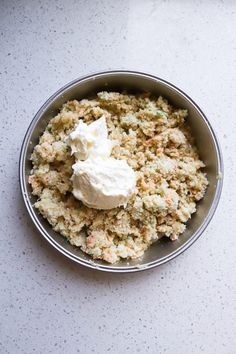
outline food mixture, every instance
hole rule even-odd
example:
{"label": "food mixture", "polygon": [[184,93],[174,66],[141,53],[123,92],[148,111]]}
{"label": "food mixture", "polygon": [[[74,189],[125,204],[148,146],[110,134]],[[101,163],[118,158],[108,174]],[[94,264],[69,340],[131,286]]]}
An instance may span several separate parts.
{"label": "food mixture", "polygon": [[[185,121],[188,114],[187,110],[173,107],[162,96],[157,99],[148,94],[134,95],[122,94],[115,92],[101,92],[93,99],[73,100],[64,104],[59,114],[50,121],[33,152],[31,158],[33,166],[29,180],[32,187],[32,193],[39,198],[34,205],[52,226],[54,230],[66,237],[71,244],[78,247],[94,259],[101,259],[110,263],[114,263],[122,259],[134,259],[142,256],[145,250],[154,242],[164,236],[169,237],[172,241],[176,240],[186,227],[186,223],[196,210],[196,204],[204,195],[208,183],[206,175],[202,170],[205,164],[200,160],[189,127]],[[123,177],[129,168],[133,170],[135,175],[135,187],[126,204],[110,209],[101,210],[86,206],[82,201],[75,198],[74,185],[74,174],[80,172],[80,165],[76,170],[78,156],[74,153],[69,137],[74,133],[82,121],[88,126],[102,117],[105,121],[108,131],[108,139],[116,143],[110,145],[110,156],[105,158],[113,159],[114,165],[120,166],[118,160],[123,160]],[[84,157],[85,161],[80,163],[92,173],[90,160]],[[110,190],[108,182],[104,190]],[[117,168],[110,168],[115,174]]]}

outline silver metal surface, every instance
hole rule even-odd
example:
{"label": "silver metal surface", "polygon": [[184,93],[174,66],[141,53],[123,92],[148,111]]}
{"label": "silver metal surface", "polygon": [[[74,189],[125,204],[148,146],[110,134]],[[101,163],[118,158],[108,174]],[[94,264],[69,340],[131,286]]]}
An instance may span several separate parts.
{"label": "silver metal surface", "polygon": [[[20,184],[24,201],[32,220],[39,231],[56,249],[69,258],[85,266],[100,270],[114,272],[131,272],[149,269],[169,261],[181,253],[197,240],[211,220],[219,201],[223,182],[223,169],[222,156],[216,136],[208,120],[198,106],[182,91],[173,85],[161,79],[154,76],[138,72],[117,70],[89,75],[75,80],[62,88],[49,98],[37,113],[30,125],[24,139],[20,156]],[[38,143],[39,137],[43,132],[50,119],[56,115],[63,103],[69,100],[89,97],[102,90],[115,91],[127,90],[132,93],[145,91],[150,92],[156,96],[161,95],[168,99],[170,103],[178,107],[188,109],[189,113],[188,122],[192,129],[201,158],[206,165],[206,171],[210,182],[204,198],[198,203],[196,212],[187,224],[186,230],[177,241],[173,242],[166,238],[162,238],[149,248],[141,259],[130,261],[123,261],[111,266],[102,261],[93,261],[79,249],[69,244],[64,237],[54,231],[48,223],[38,212],[34,207],[36,199],[31,193],[31,189],[28,183],[28,178],[31,168],[30,156],[34,147]]]}

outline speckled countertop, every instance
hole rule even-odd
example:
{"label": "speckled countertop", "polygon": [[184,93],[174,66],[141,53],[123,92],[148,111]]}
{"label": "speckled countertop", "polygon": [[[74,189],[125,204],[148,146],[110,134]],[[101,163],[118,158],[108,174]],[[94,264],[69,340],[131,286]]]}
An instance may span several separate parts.
{"label": "speckled countertop", "polygon": [[[0,290],[0,353],[24,353],[157,353],[178,354],[187,353],[228,354],[235,353],[236,342],[235,281],[236,229],[236,164],[236,98],[236,5],[235,1],[78,1],[2,1],[0,3],[0,109],[1,113],[0,160],[1,217]],[[151,271],[134,274],[106,274],[85,269],[60,256],[36,231],[27,214],[21,198],[18,180],[18,162],[21,143],[26,130],[35,112],[53,92],[69,81],[81,75],[96,71],[113,68],[126,68],[149,72],[169,80],[184,90],[202,107],[219,136],[224,156],[225,168],[224,189],[219,207],[210,225],[199,240],[185,253],[169,263]]]}

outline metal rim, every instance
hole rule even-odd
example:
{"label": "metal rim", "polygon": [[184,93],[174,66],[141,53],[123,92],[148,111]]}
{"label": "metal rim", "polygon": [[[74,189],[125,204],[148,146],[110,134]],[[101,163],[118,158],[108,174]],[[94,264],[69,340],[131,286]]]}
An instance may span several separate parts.
{"label": "metal rim", "polygon": [[[19,177],[22,196],[28,212],[36,227],[48,242],[60,252],[72,260],[80,264],[90,268],[108,272],[125,273],[147,270],[163,264],[173,259],[190,247],[200,236],[206,228],[211,220],[215,212],[219,202],[223,184],[223,160],[220,145],[215,133],[210,123],[205,115],[198,105],[184,92],[180,89],[167,81],[153,75],[135,71],[125,70],[111,70],[113,71],[108,71],[93,73],[74,80],[64,86],[54,93],[42,106],[35,115],[28,128],[24,137],[20,153],[19,170]],[[101,76],[110,75],[113,74],[127,74],[150,78],[163,83],[167,86],[175,90],[193,105],[202,117],[206,124],[212,136],[216,151],[218,168],[218,173],[222,176],[218,180],[214,198],[210,208],[202,224],[186,243],[185,243],[177,250],[159,260],[155,261],[139,266],[116,267],[96,264],[94,261],[87,261],[79,258],[74,255],[55,242],[52,238],[43,228],[37,218],[34,210],[30,202],[25,182],[25,165],[26,151],[30,135],[45,109],[51,101],[70,87],[78,83],[96,76]]]}

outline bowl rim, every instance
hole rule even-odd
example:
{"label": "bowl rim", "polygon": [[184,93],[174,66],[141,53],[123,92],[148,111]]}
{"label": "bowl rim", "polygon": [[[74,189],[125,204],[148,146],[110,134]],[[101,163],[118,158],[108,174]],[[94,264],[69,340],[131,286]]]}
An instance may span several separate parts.
{"label": "bowl rim", "polygon": [[[151,74],[138,71],[126,70],[121,70],[111,70],[92,73],[80,77],[71,81],[62,87],[49,97],[37,112],[28,127],[23,140],[20,153],[19,166],[19,178],[21,191],[24,202],[28,212],[34,224],[42,236],[55,248],[61,253],[77,263],[90,268],[106,272],[123,273],[127,273],[147,270],[163,264],[175,258],[189,248],[200,236],[206,228],[211,220],[217,208],[222,191],[224,171],[222,153],[218,139],[209,121],[199,106],[183,91],[168,81]],[[94,78],[113,74],[118,75],[123,75],[127,74],[136,76],[145,77],[160,82],[173,89],[179,94],[183,96],[198,112],[206,124],[212,136],[217,156],[218,173],[219,179],[218,177],[214,198],[206,216],[204,220],[200,226],[183,245],[168,255],[158,260],[146,263],[147,264],[119,267],[115,267],[111,265],[106,265],[96,264],[96,261],[92,260],[85,260],[75,255],[56,242],[43,227],[37,217],[32,205],[27,191],[25,179],[25,169],[26,153],[28,145],[30,142],[30,137],[37,123],[48,106],[57,97],[69,88],[81,82]]]}

